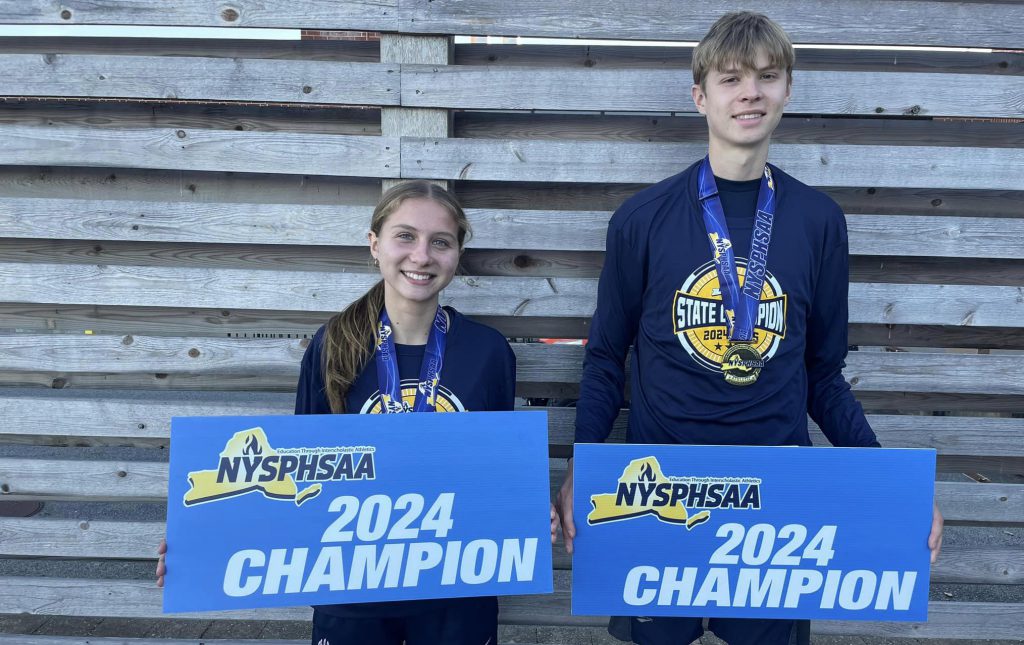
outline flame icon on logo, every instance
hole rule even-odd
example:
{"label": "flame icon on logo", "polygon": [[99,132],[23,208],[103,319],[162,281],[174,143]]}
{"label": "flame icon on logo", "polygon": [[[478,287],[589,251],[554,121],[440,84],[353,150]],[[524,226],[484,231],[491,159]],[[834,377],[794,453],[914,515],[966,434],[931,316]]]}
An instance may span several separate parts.
{"label": "flame icon on logo", "polygon": [[638,481],[655,481],[656,477],[650,464],[644,463],[641,468],[640,473],[638,476]]}
{"label": "flame icon on logo", "polygon": [[254,434],[249,436],[243,448],[242,455],[261,455],[263,451],[259,444],[257,437]]}

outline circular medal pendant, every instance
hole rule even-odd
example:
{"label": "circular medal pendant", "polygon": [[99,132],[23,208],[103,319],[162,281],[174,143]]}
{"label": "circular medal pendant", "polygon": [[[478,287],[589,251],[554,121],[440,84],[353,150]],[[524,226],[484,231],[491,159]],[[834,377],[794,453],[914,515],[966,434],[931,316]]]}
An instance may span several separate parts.
{"label": "circular medal pendant", "polygon": [[764,366],[764,362],[760,354],[753,345],[743,342],[736,342],[731,344],[723,356],[721,367],[724,376],[727,383],[737,386],[745,386],[753,384],[757,379],[761,370]]}

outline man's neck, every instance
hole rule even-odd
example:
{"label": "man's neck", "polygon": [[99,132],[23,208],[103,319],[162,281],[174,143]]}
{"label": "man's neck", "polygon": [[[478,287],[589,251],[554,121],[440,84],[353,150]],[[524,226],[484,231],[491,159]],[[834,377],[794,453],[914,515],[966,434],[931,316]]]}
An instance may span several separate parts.
{"label": "man's neck", "polygon": [[423,345],[427,343],[431,327],[435,318],[437,307],[437,299],[425,303],[411,302],[392,297],[392,299],[386,291],[385,296],[385,306],[392,324],[392,332],[395,343],[407,345]]}
{"label": "man's neck", "polygon": [[753,148],[746,148],[726,147],[712,140],[709,144],[709,160],[714,176],[736,181],[759,179],[763,173],[767,159],[769,146],[766,140],[763,145]]}

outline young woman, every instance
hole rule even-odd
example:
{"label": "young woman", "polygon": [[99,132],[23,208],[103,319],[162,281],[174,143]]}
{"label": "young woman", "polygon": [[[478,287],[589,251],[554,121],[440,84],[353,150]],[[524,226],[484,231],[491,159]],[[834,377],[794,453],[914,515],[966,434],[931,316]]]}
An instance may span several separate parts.
{"label": "young woman", "polygon": [[[453,308],[439,306],[439,293],[451,282],[471,230],[458,201],[444,189],[423,180],[400,184],[385,193],[372,215],[368,237],[374,265],[378,267],[383,279],[317,331],[303,356],[294,413],[298,414],[496,411],[513,410],[515,383],[515,357],[505,338],[498,331],[468,319]],[[314,608],[312,645],[480,645],[497,643],[497,600],[493,597],[467,598],[319,606]],[[156,584],[164,584],[166,543],[160,543]]]}
{"label": "young woman", "polygon": [[[451,307],[439,307],[439,293],[452,281],[471,228],[457,200],[444,189],[423,180],[400,184],[385,193],[373,214],[369,233],[370,253],[383,279],[317,331],[303,358],[295,406],[295,414],[491,411],[513,409],[515,384],[515,357],[505,338],[498,331],[468,319]],[[312,643],[375,645],[424,644],[480,645],[497,642],[497,600],[493,597],[318,606],[314,608]]]}

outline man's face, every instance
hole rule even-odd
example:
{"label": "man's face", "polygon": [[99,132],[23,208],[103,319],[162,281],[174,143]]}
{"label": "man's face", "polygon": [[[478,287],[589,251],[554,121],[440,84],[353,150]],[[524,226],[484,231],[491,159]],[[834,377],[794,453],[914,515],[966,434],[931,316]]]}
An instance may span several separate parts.
{"label": "man's face", "polygon": [[703,87],[695,84],[692,88],[692,96],[699,112],[706,115],[711,143],[714,148],[757,148],[767,145],[771,135],[778,124],[790,96],[790,85],[785,69],[772,66],[763,52],[756,59],[757,69],[740,68],[708,72]]}

